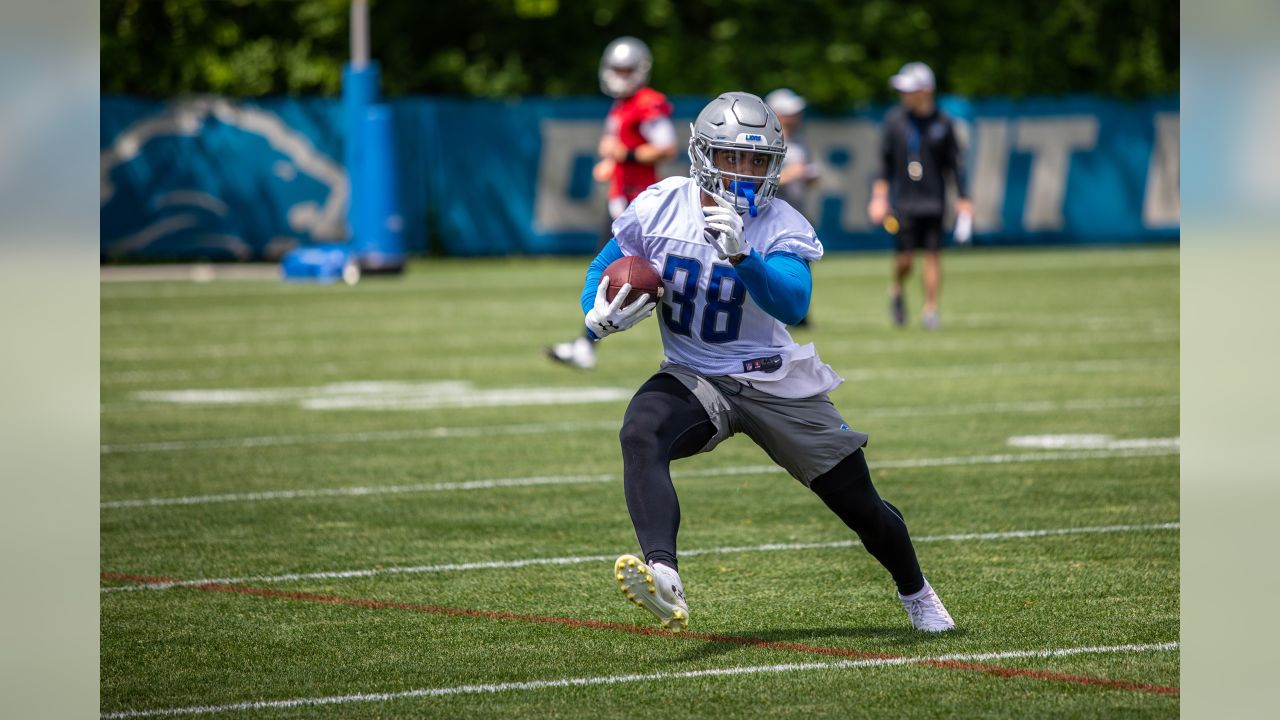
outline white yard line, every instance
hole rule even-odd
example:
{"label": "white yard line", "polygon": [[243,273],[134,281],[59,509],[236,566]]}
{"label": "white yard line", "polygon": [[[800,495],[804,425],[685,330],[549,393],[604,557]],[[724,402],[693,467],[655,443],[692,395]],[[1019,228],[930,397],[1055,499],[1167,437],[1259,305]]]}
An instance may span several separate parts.
{"label": "white yard line", "polygon": [[1061,401],[1048,400],[999,402],[967,404],[888,407],[859,409],[853,407],[852,417],[916,417],[991,414],[1016,412],[1023,413],[1125,409],[1179,406],[1180,396],[1169,396],[1095,399],[1084,399]]}
{"label": "white yard line", "polygon": [[[574,421],[512,425],[442,427],[401,430],[261,436],[164,441],[100,446],[100,454],[182,451],[206,449],[236,449],[313,444],[353,443],[460,438],[590,431],[618,431],[619,423],[615,421]],[[906,406],[854,409],[855,417],[918,417],[972,415],[994,413],[1025,413],[1129,409],[1179,406],[1179,396],[1147,397],[1073,400],[1059,401],[1047,400],[967,404]]]}
{"label": "white yard line", "polygon": [[[402,575],[498,569],[513,569],[531,566],[566,565],[614,561],[615,554],[534,558],[503,561],[488,561],[417,566],[387,567],[337,571],[196,579],[165,582],[154,582],[100,587],[102,593],[147,590],[158,590],[212,584],[218,585],[276,583],[311,580],[355,579],[386,575]],[[912,537],[914,543],[955,542],[1014,539],[1093,534],[1175,530],[1181,528],[1178,522],[1140,524],[953,534]],[[857,547],[862,544],[857,539],[816,543],[776,543],[751,546],[732,546],[685,550],[680,553],[682,557],[760,552],[847,548]]]}
{"label": "white yard line", "polygon": [[456,380],[402,381],[380,380],[326,383],[317,386],[237,389],[191,389],[135,392],[134,398],[141,401],[182,405],[212,406],[277,405],[289,404],[310,410],[339,410],[344,409],[385,410],[499,407],[615,402],[628,399],[633,393],[625,388],[609,387],[525,387],[479,388],[469,381]]}
{"label": "white yard line", "polygon": [[927,342],[909,336],[897,339],[875,340],[855,337],[824,338],[820,341],[822,353],[831,354],[842,352],[855,355],[880,354],[930,353],[1018,348],[1044,349],[1054,347],[1097,347],[1114,344],[1172,343],[1179,339],[1180,328],[1175,324],[1165,327],[1145,327],[1104,332],[1094,331],[1074,333],[1062,332],[1033,332],[1001,333],[993,331],[977,336],[948,336]]}
{"label": "white yard line", "polygon": [[1005,651],[999,652],[894,658],[880,658],[717,668],[703,670],[581,677],[416,689],[404,691],[253,701],[225,704],[101,713],[102,720],[189,715],[203,715],[246,710],[268,710],[390,701],[403,699],[529,691],[558,688],[625,684],[643,682],[652,683],[683,679],[800,672],[909,665],[940,662],[979,662],[1010,659],[1051,658],[1091,654],[1174,651],[1180,647],[1177,642]]}
{"label": "white yard line", "polygon": [[[330,497],[359,497],[379,495],[517,487],[617,482],[622,475],[612,473],[589,475],[558,475],[401,485],[365,486],[270,491],[189,496],[138,498],[100,502],[102,510],[142,507],[197,505],[237,502],[253,502]],[[1137,457],[1175,455],[1179,453],[1179,438],[1151,438],[1146,447],[1086,450],[1071,450],[910,459],[870,462],[871,469],[914,468]],[[700,470],[672,473],[673,478],[712,477],[731,475],[757,475],[786,473],[777,465],[754,465]]]}
{"label": "white yard line", "polygon": [[854,381],[876,379],[913,379],[1019,375],[1043,373],[1064,374],[1079,374],[1121,372],[1134,369],[1150,370],[1159,367],[1178,367],[1178,358],[1158,357],[1126,359],[1103,359],[1057,362],[988,363],[967,365],[943,365],[932,367],[860,368],[841,370],[840,374],[847,380]]}
{"label": "white yard line", "polygon": [[232,449],[312,444],[355,443],[501,436],[606,430],[618,431],[619,421],[606,421],[573,421],[508,425],[441,427],[402,430],[262,436],[106,445],[100,447],[101,454],[179,451],[202,449]]}
{"label": "white yard line", "polygon": [[[1086,360],[956,365],[943,365],[931,367],[836,368],[847,380],[878,379],[919,379],[998,375],[1119,373],[1134,370],[1149,370],[1159,367],[1178,367],[1178,359],[1162,355],[1130,358],[1107,358]],[[242,382],[245,378],[281,374],[280,364],[261,365],[249,364],[215,364],[193,369],[101,371],[100,378],[103,383],[112,383],[202,380],[210,381],[231,378]],[[512,355],[470,355],[474,362],[506,363],[512,361]],[[109,409],[147,407],[148,403],[138,403],[122,400],[106,404]],[[354,364],[331,362],[326,364],[331,373],[344,372],[344,366],[355,373]],[[388,368],[388,372],[410,373],[421,368],[406,366],[402,369]]]}
{"label": "white yard line", "polygon": [[[1154,324],[1149,321],[1134,321],[1134,327],[1127,329],[1071,333],[1051,332],[993,331],[982,336],[940,337],[923,344],[919,339],[908,337],[889,340],[869,340],[865,338],[823,338],[820,350],[832,354],[837,348],[861,354],[886,354],[927,351],[983,350],[993,348],[1028,347],[1033,348],[1090,346],[1096,348],[1104,345],[1169,342],[1179,337],[1180,329],[1174,317],[1169,322]],[[138,363],[146,361],[175,361],[208,358],[214,359],[283,357],[290,358],[306,353],[330,357],[340,354],[350,346],[338,340],[294,340],[284,339],[254,342],[233,341],[218,343],[184,343],[110,347],[102,351],[100,360],[105,363]],[[984,316],[971,316],[970,324],[984,322]],[[465,350],[462,346],[450,349],[446,346],[439,349]]]}

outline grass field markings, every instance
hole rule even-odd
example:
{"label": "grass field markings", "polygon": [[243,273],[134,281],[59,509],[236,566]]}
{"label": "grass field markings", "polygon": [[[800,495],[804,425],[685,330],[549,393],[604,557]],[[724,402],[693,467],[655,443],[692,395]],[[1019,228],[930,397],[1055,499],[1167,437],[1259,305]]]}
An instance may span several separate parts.
{"label": "grass field markings", "polygon": [[[931,351],[950,350],[974,350],[1023,346],[1040,348],[1066,345],[1070,346],[1165,342],[1176,339],[1181,331],[1177,323],[1154,325],[1148,322],[1135,323],[1135,327],[1127,329],[1085,332],[1074,334],[1014,331],[993,333],[989,336],[955,336],[925,340],[915,337],[886,340],[824,338],[821,349],[830,352],[829,348],[845,348],[861,353],[919,352],[924,346]],[[304,352],[330,356],[347,348],[346,344],[333,340],[300,339],[296,340],[281,339],[276,341],[254,343],[238,341],[196,344],[180,340],[170,344],[113,347],[101,353],[100,360],[106,362],[127,363],[147,361],[164,361],[267,357],[282,357],[293,358]]]}
{"label": "grass field markings", "polygon": [[1180,396],[1164,396],[1071,400],[1063,401],[1043,400],[945,405],[925,405],[856,409],[851,413],[859,417],[867,416],[880,417],[916,417],[989,414],[1015,412],[1022,413],[1132,409],[1180,406]]}
{"label": "grass field markings", "polygon": [[[396,566],[351,570],[182,580],[165,577],[146,577],[116,573],[102,573],[102,579],[111,581],[132,580],[135,584],[100,587],[102,593],[125,591],[160,590],[211,584],[232,585],[251,583],[277,583],[310,580],[357,579],[377,576],[422,574],[476,570],[515,569],[532,566],[571,565],[595,562],[613,562],[616,554],[531,558],[503,561],[486,561],[414,566]],[[958,542],[1033,538],[1074,535],[1173,530],[1181,529],[1178,522],[1161,523],[943,534],[912,537],[914,543]],[[862,546],[859,539],[811,543],[772,543],[750,546],[731,546],[682,550],[681,557],[762,552],[849,548]]]}
{"label": "grass field markings", "polygon": [[[356,497],[427,492],[480,490],[507,487],[525,487],[617,482],[623,477],[616,473],[583,475],[558,475],[401,485],[363,486],[294,490],[282,490],[211,495],[139,498],[100,502],[100,510],[144,507],[180,506],[244,502],[253,502],[331,497]],[[1167,438],[1158,446],[1111,449],[1073,450],[875,461],[869,463],[870,469],[899,469],[1054,461],[1166,456],[1179,454],[1180,438]],[[775,465],[753,465],[677,472],[671,473],[674,479],[682,478],[784,474],[785,470]]]}
{"label": "grass field markings", "polygon": [[[521,435],[564,432],[605,431],[616,432],[619,428],[619,420],[604,421],[572,421],[513,425],[437,427],[421,429],[242,437],[164,441],[99,446],[101,454],[181,451],[207,449],[237,449],[296,445],[485,437],[492,435]],[[1168,396],[1073,400],[1063,401],[1043,400],[947,405],[918,405],[857,409],[857,417],[924,417],[1016,412],[1025,413],[1173,407],[1180,404],[1179,395]]]}
{"label": "grass field markings", "polygon": [[964,365],[945,365],[933,367],[881,368],[866,368],[836,369],[846,380],[946,378],[995,375],[999,376],[1041,373],[1050,374],[1079,374],[1123,372],[1135,369],[1150,369],[1157,366],[1178,366],[1178,359],[1163,356],[1136,358],[1116,358],[1072,361],[1001,363],[988,363]]}
{"label": "grass field markings", "polygon": [[1179,444],[1179,438],[1132,438],[1116,439],[1113,435],[1091,433],[1087,434],[1060,434],[1011,436],[1006,441],[1009,446],[1023,448],[1060,449],[1117,449],[1175,447]]}
{"label": "grass field markings", "polygon": [[134,392],[133,396],[136,400],[187,405],[225,405],[292,404],[310,410],[380,409],[415,409],[500,407],[611,402],[629,398],[634,391],[624,388],[602,387],[532,387],[476,388],[472,382],[463,380],[433,380],[429,381],[359,381],[330,383],[307,387],[236,389],[192,389]]}
{"label": "grass field markings", "polygon": [[[837,370],[848,379],[920,379],[996,375],[1044,373],[1073,374],[1122,373],[1137,369],[1150,369],[1157,366],[1178,366],[1176,354],[1172,357],[1164,356],[1129,358],[1112,358],[1071,361],[1009,363],[991,363],[914,368],[854,368],[850,370]],[[201,380],[218,380],[231,377],[240,378],[282,373],[280,364],[266,365],[240,364],[232,365],[211,365],[199,369],[107,371],[99,375],[104,384],[114,383]],[[326,363],[325,372],[341,372],[345,366],[335,363]],[[360,361],[361,368],[367,368],[367,361]],[[508,354],[498,358],[504,360],[511,359]]]}
{"label": "grass field markings", "polygon": [[[131,393],[136,401],[189,405],[218,406],[230,405],[291,404],[310,410],[386,409],[390,410],[488,407],[605,402],[627,399],[634,393],[632,389],[613,387],[545,387],[477,388],[467,380],[432,380],[422,381],[367,380],[329,383],[305,387],[144,390]],[[1074,373],[1118,372],[1132,368],[1177,365],[1177,358],[1144,358],[1041,362],[995,363],[899,368],[855,368],[842,371],[849,380],[905,378],[957,377],[1020,374],[1033,372]]]}
{"label": "grass field markings", "polygon": [[[957,669],[973,661],[1038,658],[1048,659],[1081,655],[1132,652],[1164,652],[1178,649],[1178,642],[1065,648],[917,657],[893,657],[827,662],[793,663],[758,666],[744,666],[690,671],[647,673],[469,685],[379,693],[362,693],[334,696],[254,701],[235,703],[146,710],[131,710],[101,713],[102,720],[213,714],[235,711],[284,709],[473,694],[484,694],[575,687],[583,687],[683,679],[911,665],[929,665]],[[1044,672],[1080,684],[1109,686],[1117,689],[1136,690],[1168,695],[1179,695],[1179,688],[1166,686]],[[985,665],[983,671],[996,674],[1017,669]],[[1038,679],[1060,679],[1055,676]]]}
{"label": "grass field markings", "polygon": [[975,351],[1020,347],[1040,349],[1063,346],[1078,347],[1086,344],[1092,347],[1113,344],[1161,343],[1177,341],[1180,335],[1179,327],[1175,325],[1166,328],[1148,328],[1116,331],[1106,335],[1096,331],[1072,335],[1060,333],[989,333],[982,336],[963,336],[928,342],[915,338],[892,340],[868,340],[864,338],[837,339],[825,338],[818,340],[824,353],[881,354]]}
{"label": "grass field markings", "polygon": [[610,430],[615,432],[620,428],[617,420],[604,421],[573,421],[503,425],[440,427],[402,430],[240,437],[216,439],[204,439],[108,445],[100,446],[100,454],[182,451],[201,449],[233,449],[313,444],[350,443],[486,437]]}
{"label": "grass field markings", "polygon": [[[821,646],[795,642],[763,640],[746,636],[687,632],[676,634],[654,627],[572,618],[350,597],[224,584],[205,584],[188,587],[194,591],[230,593],[273,599],[347,606],[373,610],[399,610],[455,617],[502,620],[585,629],[612,631],[645,636],[663,636],[673,640],[729,644],[775,650],[855,659],[836,663],[772,665],[755,668],[783,668],[787,671],[883,665],[924,665],[943,669],[980,672],[1004,678],[1023,678],[1166,695],[1179,695],[1179,688],[1167,686],[990,664],[990,660],[1034,657],[1041,658],[1098,652],[1173,650],[1179,646],[1175,642],[1104,647],[1064,648],[918,657],[900,656],[841,647]],[[204,714],[232,709],[268,708],[274,706],[239,703],[225,706],[204,706],[107,714],[102,717],[143,717],[142,713],[165,714]],[[742,667],[690,672],[699,674],[673,673],[668,677],[694,677],[718,674],[741,674],[751,671]],[[463,687],[500,687],[512,689],[536,689],[523,683]],[[422,694],[458,694],[458,690],[437,689],[417,691]],[[567,680],[533,682],[572,682]],[[642,676],[611,676],[629,678]]]}
{"label": "grass field markings", "polygon": [[356,497],[391,494],[488,489],[502,487],[526,487],[546,485],[565,485],[612,482],[621,479],[619,474],[597,474],[593,475],[561,475],[402,485],[342,487],[324,489],[288,490],[196,496],[161,497],[101,502],[100,509],[113,509],[140,507],[197,505],[236,502],[251,502],[329,497]]}

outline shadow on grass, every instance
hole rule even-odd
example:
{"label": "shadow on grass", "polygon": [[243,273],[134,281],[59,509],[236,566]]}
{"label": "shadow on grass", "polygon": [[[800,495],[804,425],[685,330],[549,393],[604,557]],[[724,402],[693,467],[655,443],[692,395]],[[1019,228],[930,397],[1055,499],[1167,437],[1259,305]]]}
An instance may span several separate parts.
{"label": "shadow on grass", "polygon": [[[924,633],[910,628],[896,627],[842,627],[798,628],[783,630],[765,630],[742,633],[708,633],[725,639],[708,641],[682,655],[680,660],[699,660],[714,657],[742,647],[760,647],[788,653],[836,659],[844,657],[856,659],[863,656],[897,655],[920,644],[942,649],[951,644],[943,641],[965,638],[968,634],[966,629],[960,628],[941,634]],[[860,641],[870,641],[869,647],[860,646]],[[840,652],[823,652],[828,651],[848,651],[847,655]],[[797,645],[802,647],[788,647],[787,644]]]}

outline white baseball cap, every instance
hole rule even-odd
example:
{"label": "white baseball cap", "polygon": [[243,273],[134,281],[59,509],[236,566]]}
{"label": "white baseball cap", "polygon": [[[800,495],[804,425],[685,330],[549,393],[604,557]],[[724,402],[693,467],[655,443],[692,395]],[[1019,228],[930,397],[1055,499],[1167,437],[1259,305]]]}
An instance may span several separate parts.
{"label": "white baseball cap", "polygon": [[781,116],[788,116],[798,114],[806,108],[806,100],[788,88],[781,88],[771,92],[765,96],[764,101],[777,114]]}
{"label": "white baseball cap", "polygon": [[924,62],[910,62],[903,66],[898,73],[890,78],[889,83],[894,89],[903,92],[912,92],[935,89],[935,77],[933,72]]}

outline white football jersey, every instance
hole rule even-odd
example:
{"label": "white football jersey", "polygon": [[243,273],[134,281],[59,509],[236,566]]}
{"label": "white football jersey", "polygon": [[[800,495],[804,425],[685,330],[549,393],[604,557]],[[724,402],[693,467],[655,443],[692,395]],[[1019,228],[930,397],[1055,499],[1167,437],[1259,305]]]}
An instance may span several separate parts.
{"label": "white football jersey", "polygon": [[[703,238],[706,226],[697,184],[689,177],[671,177],[647,188],[613,224],[613,234],[623,254],[646,258],[662,278],[665,292],[654,315],[660,325],[664,352],[669,362],[689,367],[705,375],[731,375],[763,391],[782,397],[807,397],[834,389],[843,380],[818,358],[812,344],[798,346],[783,323],[755,304],[732,266]],[[744,214],[744,241],[762,257],[781,250],[813,263],[822,257],[823,249],[807,219],[785,202],[776,198],[753,218]]]}

